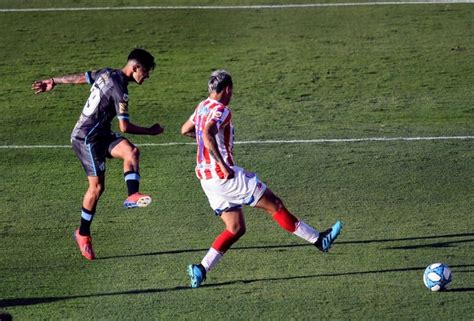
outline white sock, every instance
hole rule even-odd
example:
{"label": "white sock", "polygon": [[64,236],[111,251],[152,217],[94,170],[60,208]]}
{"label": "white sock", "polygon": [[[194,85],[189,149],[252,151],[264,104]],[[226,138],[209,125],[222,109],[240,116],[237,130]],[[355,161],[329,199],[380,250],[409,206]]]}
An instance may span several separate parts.
{"label": "white sock", "polygon": [[207,253],[202,260],[201,263],[204,267],[207,273],[208,272],[214,267],[214,266],[218,264],[221,259],[223,255],[223,254],[211,247]]}
{"label": "white sock", "polygon": [[317,231],[313,228],[302,221],[301,222],[300,220],[297,228],[293,234],[294,234],[309,242],[313,244],[316,242],[319,237],[319,232]]}

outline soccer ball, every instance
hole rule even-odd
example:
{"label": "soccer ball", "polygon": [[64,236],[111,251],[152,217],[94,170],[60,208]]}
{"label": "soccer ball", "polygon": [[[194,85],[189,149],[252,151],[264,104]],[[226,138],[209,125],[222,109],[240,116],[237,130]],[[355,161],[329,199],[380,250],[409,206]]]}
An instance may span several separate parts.
{"label": "soccer ball", "polygon": [[432,291],[436,291],[445,290],[452,279],[451,275],[451,271],[447,265],[442,263],[433,263],[426,268],[424,272],[423,279],[425,286]]}

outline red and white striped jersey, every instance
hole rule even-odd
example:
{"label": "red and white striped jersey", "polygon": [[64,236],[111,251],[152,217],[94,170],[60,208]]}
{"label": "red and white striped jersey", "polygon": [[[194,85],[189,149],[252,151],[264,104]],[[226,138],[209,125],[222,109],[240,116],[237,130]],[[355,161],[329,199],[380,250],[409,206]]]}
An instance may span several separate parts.
{"label": "red and white striped jersey", "polygon": [[190,119],[195,125],[197,149],[196,166],[196,174],[199,179],[224,178],[221,168],[204,144],[202,136],[206,124],[211,121],[216,123],[218,130],[216,137],[217,145],[220,153],[227,165],[234,166],[233,153],[233,146],[234,132],[231,120],[232,116],[231,110],[226,106],[215,100],[208,98],[198,105],[195,110]]}

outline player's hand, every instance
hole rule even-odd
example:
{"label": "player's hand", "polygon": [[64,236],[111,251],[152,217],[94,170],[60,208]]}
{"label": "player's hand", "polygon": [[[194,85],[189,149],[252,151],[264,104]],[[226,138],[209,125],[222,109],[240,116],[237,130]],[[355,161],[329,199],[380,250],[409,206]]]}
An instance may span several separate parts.
{"label": "player's hand", "polygon": [[164,128],[159,124],[157,123],[155,124],[149,128],[150,134],[151,135],[158,135],[164,132]]}
{"label": "player's hand", "polygon": [[52,78],[50,79],[35,81],[32,85],[32,90],[34,90],[35,94],[38,94],[44,92],[51,91],[56,85],[56,84]]}
{"label": "player's hand", "polygon": [[225,163],[224,166],[221,166],[221,169],[224,175],[224,179],[229,180],[229,179],[233,179],[235,177],[235,173],[233,169],[227,165]]}

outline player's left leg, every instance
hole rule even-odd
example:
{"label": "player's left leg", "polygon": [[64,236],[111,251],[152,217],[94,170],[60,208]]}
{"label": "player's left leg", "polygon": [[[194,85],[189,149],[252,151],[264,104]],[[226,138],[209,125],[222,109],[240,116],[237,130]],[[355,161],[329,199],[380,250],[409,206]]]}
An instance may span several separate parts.
{"label": "player's left leg", "polygon": [[124,206],[128,208],[145,207],[151,203],[151,197],[145,194],[139,193],[139,184],[140,180],[139,167],[139,161],[140,153],[138,148],[127,140],[122,138],[114,145],[110,151],[110,155],[115,158],[119,158],[123,160],[124,177],[127,187],[128,193],[128,197],[124,202]]}
{"label": "player's left leg", "polygon": [[239,238],[245,234],[246,229],[244,216],[241,207],[237,207],[223,212],[220,216],[226,227],[224,231],[218,236],[217,236],[212,245],[202,260],[200,264],[194,265],[190,265],[188,268],[188,273],[191,279],[191,286],[195,288],[199,287],[206,278],[207,273],[214,267],[216,266],[227,251]]}
{"label": "player's left leg", "polygon": [[297,218],[287,210],[281,199],[276,196],[268,187],[260,199],[256,204],[255,207],[263,209],[284,229],[315,245],[320,251],[327,252],[332,244],[340,233],[342,226],[341,222],[337,221],[330,229],[320,233],[315,229]]}

